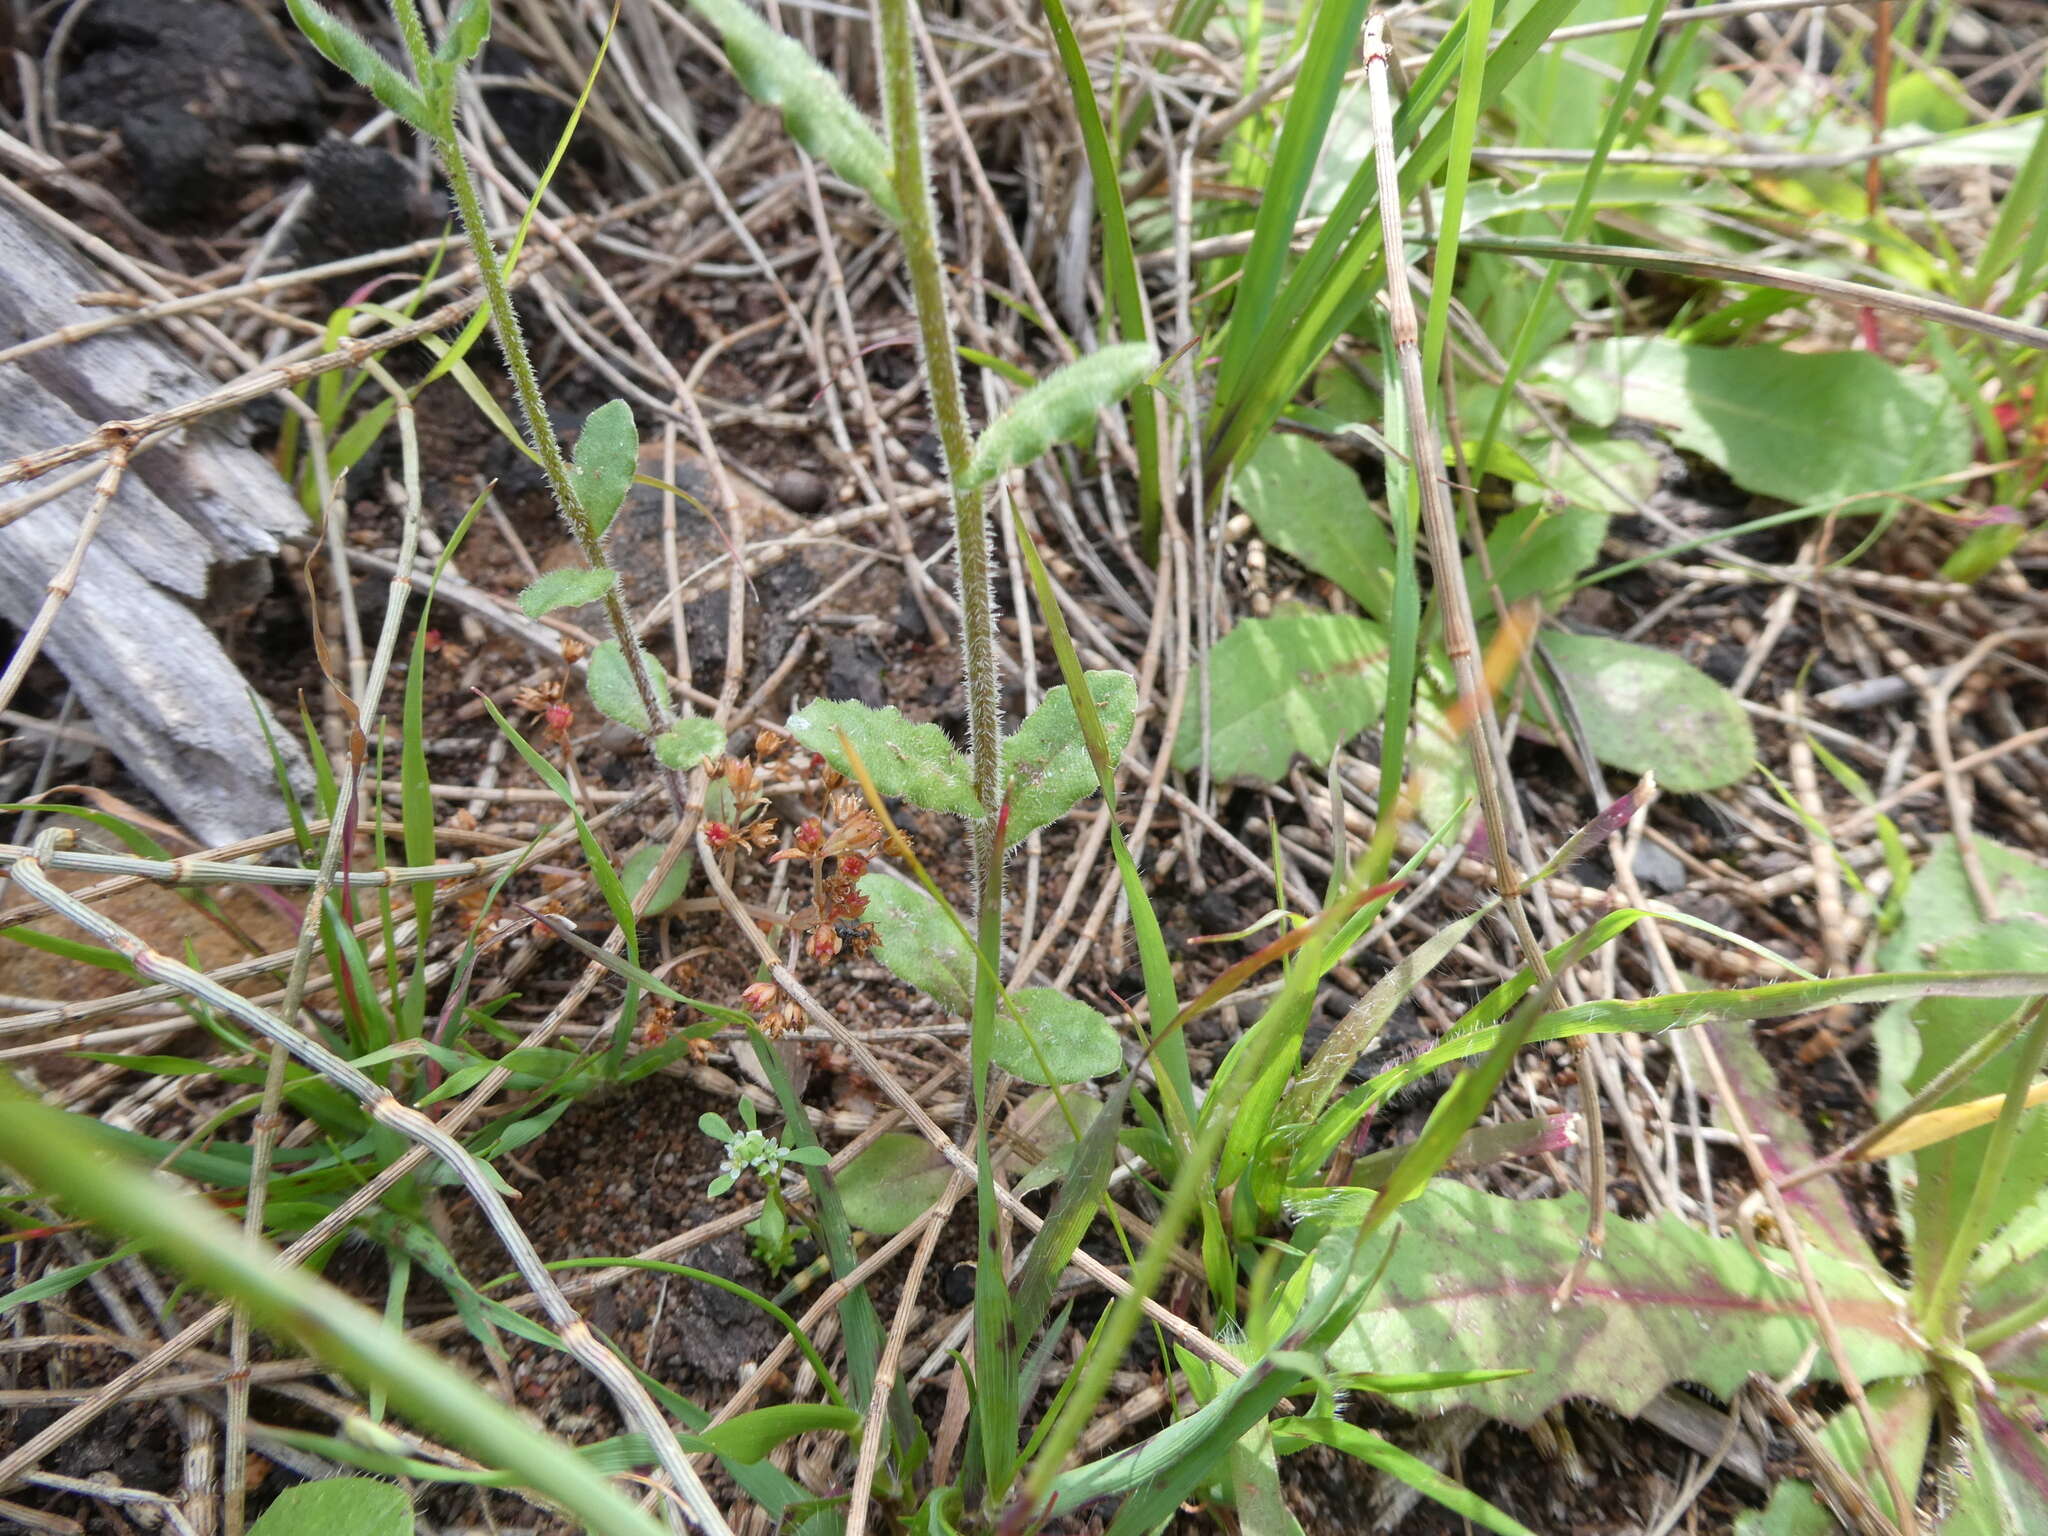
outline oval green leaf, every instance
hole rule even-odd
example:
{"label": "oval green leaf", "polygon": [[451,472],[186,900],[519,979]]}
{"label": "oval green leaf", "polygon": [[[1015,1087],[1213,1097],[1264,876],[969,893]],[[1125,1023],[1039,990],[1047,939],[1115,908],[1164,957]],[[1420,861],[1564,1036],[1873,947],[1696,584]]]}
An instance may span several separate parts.
{"label": "oval green leaf", "polygon": [[1392,543],[1353,469],[1315,442],[1294,433],[1271,433],[1232,481],[1233,495],[1265,540],[1310,570],[1331,580],[1373,617],[1384,621],[1392,614],[1394,555]]}
{"label": "oval green leaf", "polygon": [[611,588],[616,579],[616,573],[608,567],[565,567],[544,573],[522,591],[518,600],[521,609],[529,618],[538,618],[557,609],[580,606],[598,600]]}
{"label": "oval green leaf", "polygon": [[664,766],[679,771],[693,770],[703,759],[722,755],[727,738],[714,719],[693,715],[677,721],[653,742],[655,755]]}
{"label": "oval green leaf", "polygon": [[842,733],[881,796],[903,798],[923,808],[978,819],[982,811],[973,789],[970,764],[937,724],[911,722],[892,706],[876,709],[854,702],[817,700],[788,718],[789,733],[847,777],[856,777],[853,760],[842,743]]}
{"label": "oval green leaf", "polygon": [[976,970],[974,954],[965,936],[924,889],[887,874],[871,873],[862,877],[857,888],[869,902],[864,916],[880,940],[874,955],[900,979],[931,997],[951,1014],[970,1011]]}
{"label": "oval green leaf", "polygon": [[[1009,810],[1004,842],[1007,849],[1065,814],[1079,800],[1098,789],[1097,777],[1068,687],[1061,685],[1049,691],[1039,705],[1003,744],[1002,763],[1005,802]],[[1136,705],[1136,683],[1128,673],[1095,670],[1084,675],[1104,728],[1111,764],[1119,763],[1132,735]]]}
{"label": "oval green leaf", "polygon": [[391,1483],[365,1477],[338,1477],[311,1482],[284,1491],[250,1529],[249,1536],[330,1536],[341,1532],[351,1536],[410,1536],[415,1529],[411,1503],[404,1490]]}
{"label": "oval green leaf", "polygon": [[1127,342],[1110,346],[1062,367],[1020,397],[985,429],[975,446],[961,484],[969,489],[983,485],[1010,469],[1030,462],[1052,445],[1081,435],[1093,422],[1098,412],[1119,402],[1146,379],[1158,357],[1150,343]]}
{"label": "oval green leaf", "polygon": [[1010,994],[1018,1017],[999,1011],[990,1048],[993,1064],[1023,1081],[1047,1087],[1070,1085],[1114,1073],[1124,1065],[1120,1039],[1113,1023],[1097,1011],[1053,988],[1026,988]]}
{"label": "oval green leaf", "polygon": [[1547,632],[1540,643],[1560,682],[1565,686],[1595,754],[1606,764],[1634,773],[1654,772],[1661,786],[1674,792],[1697,792],[1733,784],[1747,775],[1757,752],[1753,733],[1742,705],[1717,682],[1675,654],[1602,636]]}
{"label": "oval green leaf", "polygon": [[877,1235],[891,1235],[908,1227],[936,1203],[951,1177],[946,1160],[921,1137],[893,1132],[880,1137],[847,1165],[835,1179],[849,1223]]}
{"label": "oval green leaf", "polygon": [[638,439],[631,408],[623,399],[615,399],[597,408],[586,419],[576,442],[569,480],[596,535],[605,534],[627,494],[637,471]]}
{"label": "oval green leaf", "polygon": [[[1303,613],[1241,622],[1212,649],[1206,661],[1210,699],[1210,764],[1218,778],[1279,781],[1297,752],[1323,764],[1337,746],[1378,721],[1383,703],[1388,647],[1385,631],[1373,621],[1345,615]],[[1201,762],[1201,714],[1192,696],[1174,746],[1174,767],[1191,772]]]}
{"label": "oval green leaf", "polygon": [[[588,659],[586,685],[593,704],[609,718],[643,735],[652,728],[625,657],[616,638],[601,642]],[[652,688],[658,700],[666,707],[670,698],[664,671],[648,657],[646,667]]]}

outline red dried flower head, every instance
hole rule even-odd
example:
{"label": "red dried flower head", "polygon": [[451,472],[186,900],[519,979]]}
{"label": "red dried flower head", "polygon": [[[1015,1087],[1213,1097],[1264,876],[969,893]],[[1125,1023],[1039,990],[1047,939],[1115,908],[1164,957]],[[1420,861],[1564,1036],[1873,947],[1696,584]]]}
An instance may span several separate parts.
{"label": "red dried flower head", "polygon": [[825,834],[821,822],[815,817],[810,817],[800,824],[794,833],[794,843],[796,848],[807,855],[816,853],[824,846]]}
{"label": "red dried flower head", "polygon": [[731,846],[736,839],[732,828],[722,821],[711,821],[704,824],[704,835],[706,840],[714,850],[722,852]]}
{"label": "red dried flower head", "polygon": [[573,722],[573,712],[568,705],[559,702],[549,705],[545,712],[545,722],[547,731],[552,735],[562,736],[567,734]]}
{"label": "red dried flower head", "polygon": [[851,852],[841,856],[837,867],[839,876],[847,881],[858,880],[868,871],[868,860],[866,855],[858,852]]}
{"label": "red dried flower head", "polygon": [[825,923],[814,929],[807,943],[807,950],[812,960],[821,964],[829,963],[837,956],[841,947],[840,936],[831,924]]}
{"label": "red dried flower head", "polygon": [[780,1006],[782,998],[779,986],[774,981],[759,981],[748,986],[741,994],[742,1006],[749,1012],[758,1016],[766,1015]]}

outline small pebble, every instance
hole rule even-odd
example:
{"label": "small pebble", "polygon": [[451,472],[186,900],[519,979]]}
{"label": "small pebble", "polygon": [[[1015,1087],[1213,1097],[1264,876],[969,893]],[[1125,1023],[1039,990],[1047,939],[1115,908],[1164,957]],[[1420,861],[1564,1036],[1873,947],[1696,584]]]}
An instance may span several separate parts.
{"label": "small pebble", "polygon": [[807,516],[815,514],[824,505],[829,489],[820,477],[808,471],[791,468],[778,473],[770,489],[775,499],[797,514]]}

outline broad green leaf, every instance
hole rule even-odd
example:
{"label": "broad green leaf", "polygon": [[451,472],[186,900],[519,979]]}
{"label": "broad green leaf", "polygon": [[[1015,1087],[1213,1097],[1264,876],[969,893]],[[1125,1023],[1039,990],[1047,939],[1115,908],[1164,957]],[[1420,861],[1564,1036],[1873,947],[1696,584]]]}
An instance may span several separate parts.
{"label": "broad green leaf", "polygon": [[950,1178],[949,1166],[944,1157],[920,1136],[891,1132],[880,1137],[856,1157],[837,1175],[836,1183],[850,1224],[878,1235],[891,1235],[909,1226],[937,1203]]}
{"label": "broad green leaf", "polygon": [[1756,753],[1754,736],[1743,708],[1721,685],[1682,658],[1654,648],[1600,636],[1546,632],[1541,649],[1570,696],[1593,750],[1603,763],[1638,774],[1654,772],[1661,787],[1674,792],[1696,792],[1735,783],[1747,775]]}
{"label": "broad green leaf", "polygon": [[[1378,722],[1383,702],[1387,652],[1386,632],[1373,621],[1342,615],[1303,613],[1241,622],[1212,649],[1202,665],[1207,676],[1211,730],[1209,746],[1212,771],[1220,778],[1278,782],[1297,752],[1325,764],[1335,747]],[[1202,759],[1202,725],[1198,694],[1190,697],[1174,747],[1174,767],[1191,772]]]}
{"label": "broad green leaf", "polygon": [[564,567],[544,573],[522,591],[518,599],[521,610],[530,618],[537,618],[561,608],[581,606],[600,599],[616,582],[616,572],[608,567]]}
{"label": "broad green leaf", "polygon": [[1143,383],[1158,359],[1150,343],[1134,341],[1109,346],[1060,368],[1018,398],[984,430],[975,445],[961,483],[967,490],[986,484],[1012,468],[1027,464],[1054,444],[1077,437],[1087,430],[1099,412],[1114,405]]}
{"label": "broad green leaf", "polygon": [[875,954],[899,979],[936,1000],[948,1013],[963,1014],[971,1011],[976,965],[973,949],[961,929],[923,888],[877,871],[861,877],[857,887],[869,902],[864,917],[874,928],[880,942]]}
{"label": "broad green leaf", "polygon": [[[1553,1298],[1579,1252],[1587,1217],[1583,1196],[1513,1201],[1438,1179],[1404,1208],[1386,1270],[1330,1354],[1335,1369],[1523,1368],[1529,1375],[1404,1398],[1404,1406],[1421,1413],[1465,1405],[1525,1427],[1565,1397],[1588,1397],[1631,1417],[1674,1380],[1697,1381],[1725,1398],[1755,1370],[1783,1374],[1801,1363],[1819,1336],[1800,1285],[1783,1255],[1772,1269],[1734,1237],[1715,1238],[1668,1214],[1650,1223],[1610,1220],[1604,1257],[1588,1268],[1568,1306],[1552,1311]],[[1923,1371],[1926,1359],[1906,1331],[1893,1300],[1869,1274],[1817,1252],[1812,1264],[1852,1366],[1865,1381]],[[1350,1234],[1338,1233],[1318,1253],[1319,1280],[1350,1254]],[[1812,1368],[1827,1376],[1833,1365],[1823,1349]]]}
{"label": "broad green leaf", "polygon": [[[645,913],[656,915],[664,912],[682,898],[694,866],[693,856],[687,850],[677,860],[666,879],[644,906]],[[621,874],[621,882],[628,895],[636,900],[656,869],[665,850],[661,842],[653,842],[639,849],[627,860]]]}
{"label": "broad green leaf", "polygon": [[991,1049],[992,1064],[1024,1081],[1044,1086],[1063,1086],[1114,1073],[1124,1066],[1121,1045],[1115,1024],[1085,1004],[1052,988],[1025,988],[1010,994],[1019,1018],[1013,1019],[1007,1011],[998,1012]]}
{"label": "broad green leaf", "polygon": [[1969,466],[1974,433],[1945,382],[1931,375],[1911,374],[1870,353],[1795,353],[1767,347],[1716,349],[1646,337],[1559,348],[1539,367],[1538,376],[1562,387],[1578,414],[1604,427],[1620,414],[1649,419],[1672,429],[1673,441],[1721,466],[1742,488],[1798,504],[1833,503],[1870,493],[1906,488]]}
{"label": "broad green leaf", "polygon": [[1305,436],[1276,432],[1265,439],[1232,481],[1232,493],[1265,540],[1310,570],[1331,580],[1374,618],[1385,621],[1393,613],[1394,545],[1353,469]]}
{"label": "broad green leaf", "polygon": [[[1776,1076],[1743,1023],[1723,1021],[1677,1035],[1675,1044],[1693,1060],[1694,1081],[1707,1082],[1707,1071],[1698,1054],[1703,1038],[1714,1046],[1749,1126],[1756,1132],[1758,1154],[1776,1178],[1814,1162],[1815,1151],[1802,1119],[1781,1088]],[[1837,1258],[1873,1267],[1877,1262],[1838,1180],[1818,1177],[1782,1191],[1782,1197],[1805,1238]],[[1708,1103],[1718,1121],[1727,1122],[1717,1098],[1709,1094]]]}
{"label": "broad green leaf", "polygon": [[802,1434],[824,1431],[852,1435],[860,1429],[860,1416],[853,1408],[827,1403],[786,1403],[742,1413],[722,1424],[699,1432],[698,1437],[718,1454],[744,1464],[760,1462],[778,1446]]}
{"label": "broad green leaf", "polygon": [[1526,442],[1528,456],[1541,478],[1537,483],[1517,483],[1514,493],[1518,501],[1545,501],[1555,496],[1568,507],[1618,514],[1630,511],[1630,498],[1644,500],[1658,487],[1663,471],[1644,444],[1627,438],[1579,436],[1572,440],[1577,455],[1567,454],[1558,442],[1547,436]]}
{"label": "broad green leaf", "polygon": [[876,709],[854,702],[817,700],[788,718],[789,734],[841,772],[853,777],[853,763],[841,743],[842,732],[881,795],[905,799],[923,808],[978,819],[983,811],[974,793],[970,763],[937,724],[910,722],[893,706]]}
{"label": "broad green leaf", "polygon": [[286,0],[294,22],[325,58],[366,89],[384,106],[423,133],[431,134],[435,129],[425,100],[418,88],[351,27],[316,0]]}
{"label": "broad green leaf", "polygon": [[[1063,683],[1048,692],[1039,705],[1002,744],[1002,774],[1008,815],[1004,840],[1006,849],[1060,818],[1083,797],[1097,790],[1097,777],[1068,688]],[[1119,762],[1131,738],[1136,708],[1136,682],[1129,674],[1113,670],[1086,673],[1087,685],[1105,730],[1111,764]]]}
{"label": "broad green leaf", "polygon": [[344,1532],[351,1536],[410,1536],[415,1528],[410,1500],[404,1490],[391,1482],[362,1477],[337,1477],[306,1483],[282,1492],[250,1530],[249,1536],[333,1536]]}
{"label": "broad green leaf", "polygon": [[[1912,1489],[1918,1486],[1933,1421],[1934,1393],[1924,1381],[1886,1381],[1873,1384],[1868,1391],[1869,1404],[1902,1487]],[[1843,1528],[1811,1484],[1788,1478],[1776,1485],[1766,1510],[1738,1515],[1736,1536],[1835,1536]],[[1873,1458],[1860,1412],[1846,1406],[1831,1414],[1819,1439],[1872,1497],[1887,1516],[1893,1514],[1884,1478]]]}
{"label": "broad green leaf", "polygon": [[[1509,513],[1497,522],[1486,538],[1488,561],[1502,597],[1510,607],[1528,597],[1546,597],[1559,592],[1598,558],[1607,531],[1608,515],[1578,507],[1567,507],[1556,511],[1528,508]],[[1484,623],[1494,612],[1493,589],[1484,579],[1477,557],[1467,556],[1464,569],[1476,619]]]}
{"label": "broad green leaf", "polygon": [[[1899,926],[1879,950],[1880,964],[1893,958],[1960,972],[1989,965],[2041,973],[2041,991],[2048,992],[2048,905],[2048,869],[2013,850],[1980,838],[1975,847],[2004,917],[1995,922],[1982,919],[1953,840],[1940,843],[1908,887]],[[1873,1029],[1879,1053],[1878,1111],[1892,1112],[2022,1004],[2006,999],[1931,997],[1886,1008]],[[1892,1164],[1918,1273],[1945,1247],[1973,1187],[1992,1129],[1987,1126],[1921,1149]],[[2020,1121],[2007,1175],[1993,1197],[1988,1232],[1994,1233],[2022,1211],[2048,1180],[2048,1116],[2029,1112]],[[2004,1092],[2010,1083],[2017,1043],[1997,1053],[1928,1109]]]}
{"label": "broad green leaf", "polygon": [[595,409],[586,419],[576,442],[569,480],[593,528],[600,537],[608,530],[637,473],[638,437],[631,408],[623,399],[615,399]]}
{"label": "broad green leaf", "polygon": [[753,99],[781,110],[785,129],[801,147],[862,191],[895,223],[901,216],[888,148],[874,128],[846,96],[837,79],[796,42],[773,28],[742,0],[690,0],[693,7],[718,29],[735,76]]}
{"label": "broad green leaf", "polygon": [[[593,703],[607,717],[645,736],[652,727],[619,642],[615,639],[606,639],[592,652],[587,665],[586,685]],[[657,699],[666,707],[670,698],[665,673],[652,659],[643,657],[645,668]]]}
{"label": "broad green leaf", "polygon": [[726,745],[726,733],[720,729],[716,721],[704,716],[690,716],[676,721],[669,729],[656,738],[652,748],[658,760],[666,767],[680,771],[693,770],[703,759],[722,755]]}
{"label": "broad green leaf", "polygon": [[446,32],[434,55],[440,64],[459,69],[476,58],[489,38],[492,19],[492,0],[461,0],[448,23]]}

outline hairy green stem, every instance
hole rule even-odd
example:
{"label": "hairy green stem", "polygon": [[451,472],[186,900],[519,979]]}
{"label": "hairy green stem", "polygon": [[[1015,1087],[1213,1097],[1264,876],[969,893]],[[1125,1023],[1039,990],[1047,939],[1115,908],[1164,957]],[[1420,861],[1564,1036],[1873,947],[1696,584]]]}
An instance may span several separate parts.
{"label": "hairy green stem", "polygon": [[924,373],[951,486],[972,781],[981,810],[972,834],[978,905],[978,942],[986,963],[977,968],[970,1042],[971,1086],[975,1106],[978,1226],[975,1315],[979,1470],[993,1496],[1002,1496],[1014,1468],[1017,1439],[1017,1351],[1000,1248],[1000,1215],[988,1130],[988,1080],[996,1012],[1003,906],[1000,680],[996,655],[993,581],[984,489],[965,484],[973,443],[965,411],[930,182],[909,0],[876,0],[883,105],[899,216],[898,229],[911,282]]}
{"label": "hairy green stem", "polygon": [[[530,441],[563,518],[587,563],[595,569],[609,565],[600,535],[582,503],[546,408],[482,205],[455,124],[454,96],[452,90],[429,134],[448,181],[484,292],[485,300]],[[672,724],[671,714],[652,684],[647,659],[626,612],[616,583],[602,597],[608,627],[623,652],[636,693],[650,721],[649,739],[658,736]],[[431,78],[432,53],[414,0],[392,0],[392,7],[415,74],[423,83]],[[679,813],[686,809],[680,774],[665,774]]]}

